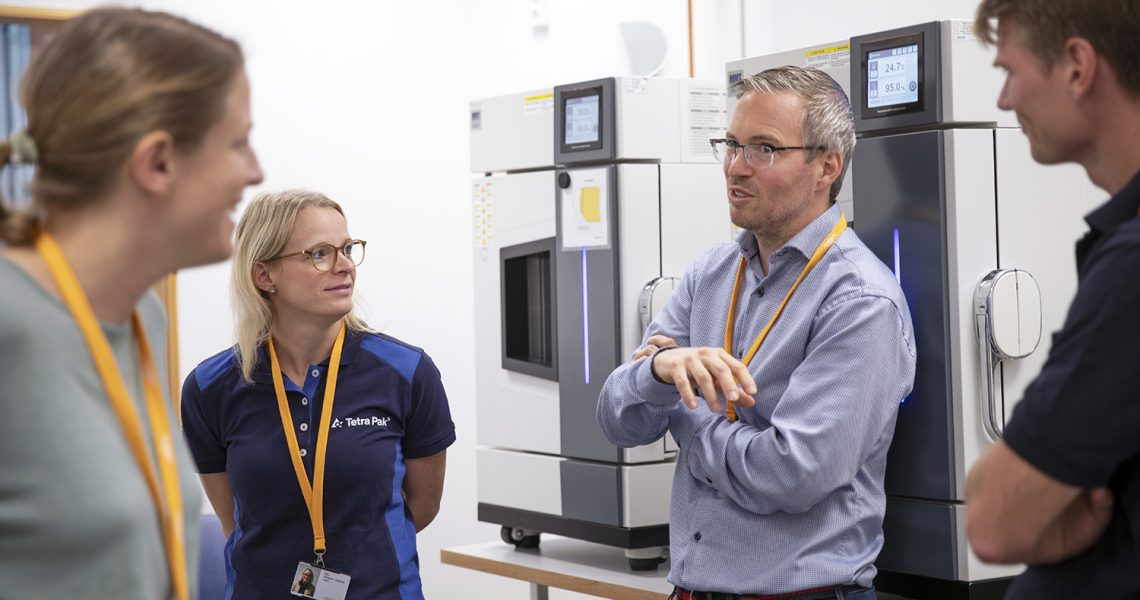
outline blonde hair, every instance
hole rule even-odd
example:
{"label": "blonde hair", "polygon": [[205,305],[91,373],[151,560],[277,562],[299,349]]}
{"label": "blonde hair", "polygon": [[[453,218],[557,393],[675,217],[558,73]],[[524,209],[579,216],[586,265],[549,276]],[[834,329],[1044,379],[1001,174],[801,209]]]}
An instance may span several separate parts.
{"label": "blonde hair", "polygon": [[[261,193],[255,197],[240,219],[236,232],[236,244],[231,275],[231,298],[235,313],[235,335],[237,355],[243,378],[252,383],[252,373],[257,365],[259,347],[268,340],[273,322],[273,314],[267,293],[257,288],[253,281],[253,268],[255,263],[269,260],[281,252],[289,240],[297,217],[301,210],[311,207],[334,209],[344,217],[344,212],[340,205],[321,193],[305,190],[288,190],[274,193]],[[372,331],[352,310],[346,317],[347,328],[352,331]]]}
{"label": "blonde hair", "polygon": [[[79,209],[105,195],[142,136],[157,130],[169,132],[179,153],[196,150],[209,128],[224,115],[225,93],[245,63],[238,43],[182,18],[165,13],[123,8],[94,9],[68,21],[31,64],[21,83],[21,101],[27,112],[27,133],[38,150],[32,186],[33,206],[26,212],[11,211],[0,198],[0,238],[14,244],[27,244],[35,237],[45,211]],[[12,149],[8,142],[0,141],[0,169],[8,162]]]}

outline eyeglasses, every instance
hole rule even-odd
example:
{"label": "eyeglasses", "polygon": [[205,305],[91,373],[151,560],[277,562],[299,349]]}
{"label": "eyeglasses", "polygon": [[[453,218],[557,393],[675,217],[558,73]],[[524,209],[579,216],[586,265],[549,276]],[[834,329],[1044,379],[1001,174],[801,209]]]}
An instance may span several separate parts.
{"label": "eyeglasses", "polygon": [[827,150],[827,146],[775,146],[766,143],[756,144],[741,144],[731,139],[709,139],[714,155],[719,160],[723,160],[727,166],[735,160],[739,150],[743,149],[744,158],[748,165],[755,169],[764,169],[772,166],[777,153],[789,150],[805,150],[820,151]]}
{"label": "eyeglasses", "polygon": [[338,260],[337,253],[341,252],[354,266],[359,266],[364,260],[366,241],[362,240],[351,240],[339,247],[326,243],[317,245],[307,250],[277,256],[262,262],[268,262],[300,255],[307,255],[315,268],[319,271],[326,272],[332,270]]}

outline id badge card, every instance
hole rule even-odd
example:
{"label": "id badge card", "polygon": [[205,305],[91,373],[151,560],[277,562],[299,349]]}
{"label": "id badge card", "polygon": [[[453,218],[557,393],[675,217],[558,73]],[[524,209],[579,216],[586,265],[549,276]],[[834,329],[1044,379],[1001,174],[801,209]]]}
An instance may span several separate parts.
{"label": "id badge card", "polygon": [[345,600],[351,576],[322,567],[314,566],[310,563],[300,562],[298,566],[290,588],[292,596],[322,600]]}

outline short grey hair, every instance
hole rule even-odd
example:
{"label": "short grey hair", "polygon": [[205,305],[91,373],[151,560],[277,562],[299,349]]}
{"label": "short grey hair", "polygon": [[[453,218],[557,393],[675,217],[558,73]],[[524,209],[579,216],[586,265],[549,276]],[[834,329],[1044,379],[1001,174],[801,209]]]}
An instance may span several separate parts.
{"label": "short grey hair", "polygon": [[[796,94],[804,100],[805,108],[802,129],[804,146],[825,146],[828,150],[838,151],[843,161],[841,172],[830,189],[830,199],[834,201],[838,195],[846,172],[850,165],[856,141],[854,126],[854,116],[848,97],[839,84],[825,72],[818,69],[792,66],[784,66],[766,70],[744,78],[732,86],[730,90],[738,100],[747,94],[758,93],[770,94],[784,92]],[[805,152],[806,161],[813,160],[821,154],[819,150]]]}

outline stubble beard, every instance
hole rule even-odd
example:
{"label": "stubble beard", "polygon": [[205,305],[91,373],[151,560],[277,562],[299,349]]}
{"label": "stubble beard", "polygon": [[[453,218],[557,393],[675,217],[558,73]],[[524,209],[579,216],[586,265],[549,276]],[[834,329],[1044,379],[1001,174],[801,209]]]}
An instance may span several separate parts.
{"label": "stubble beard", "polygon": [[767,245],[783,245],[803,227],[807,225],[802,214],[811,200],[801,189],[781,190],[785,194],[796,196],[797,200],[788,205],[767,207],[781,212],[774,214],[770,211],[760,210],[766,204],[772,204],[769,198],[764,197],[754,186],[748,184],[746,179],[733,179],[729,184],[745,188],[752,196],[752,201],[746,206],[737,208],[730,205],[730,218],[734,225],[752,234],[765,246],[768,251],[775,251],[777,247],[767,248]]}
{"label": "stubble beard", "polygon": [[764,227],[765,221],[759,213],[759,208],[765,201],[747,178],[735,177],[728,182],[728,188],[733,186],[744,188],[752,195],[752,199],[747,206],[739,207],[733,206],[730,202],[730,220],[736,226],[751,233],[756,234]]}

